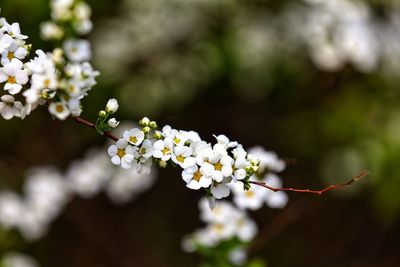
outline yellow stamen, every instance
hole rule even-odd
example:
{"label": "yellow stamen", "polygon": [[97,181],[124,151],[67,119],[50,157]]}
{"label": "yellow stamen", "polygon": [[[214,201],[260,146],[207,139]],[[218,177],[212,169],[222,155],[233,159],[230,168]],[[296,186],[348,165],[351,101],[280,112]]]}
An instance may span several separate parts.
{"label": "yellow stamen", "polygon": [[177,144],[179,144],[181,141],[179,138],[175,137],[174,137],[173,141]]}
{"label": "yellow stamen", "polygon": [[178,159],[176,160],[182,163],[184,162],[185,158],[184,157],[180,155],[180,156],[175,157]]}
{"label": "yellow stamen", "polygon": [[218,233],[222,232],[224,229],[224,225],[222,224],[214,224],[213,226],[214,230]]}
{"label": "yellow stamen", "polygon": [[125,150],[123,149],[118,149],[117,156],[121,158],[125,156],[126,154]]}
{"label": "yellow stamen", "polygon": [[193,174],[193,179],[197,181],[198,182],[199,182],[202,176],[202,175],[199,170],[197,171]]}
{"label": "yellow stamen", "polygon": [[7,57],[10,61],[14,58],[14,54],[11,52],[10,51],[7,55]]}
{"label": "yellow stamen", "polygon": [[215,170],[220,171],[222,170],[223,165],[219,162],[214,165],[215,169]]}
{"label": "yellow stamen", "polygon": [[45,79],[47,80],[44,80],[44,86],[45,88],[49,88],[50,84],[50,80],[49,79]]}
{"label": "yellow stamen", "polygon": [[59,113],[63,112],[64,110],[64,106],[60,104],[56,105],[56,112]]}
{"label": "yellow stamen", "polygon": [[255,195],[254,191],[249,190],[245,191],[246,198],[247,197],[249,197],[250,198],[254,196]]}
{"label": "yellow stamen", "polygon": [[135,144],[135,142],[136,144],[138,140],[135,136],[131,136],[129,139],[130,142]]}
{"label": "yellow stamen", "polygon": [[144,154],[146,153],[146,148],[142,147],[139,149],[139,153],[143,155]]}
{"label": "yellow stamen", "polygon": [[170,154],[170,149],[166,147],[165,147],[162,151],[164,155]]}
{"label": "yellow stamen", "polygon": [[9,76],[7,82],[13,84],[17,83],[16,82],[16,78],[14,76],[10,76],[10,78]]}

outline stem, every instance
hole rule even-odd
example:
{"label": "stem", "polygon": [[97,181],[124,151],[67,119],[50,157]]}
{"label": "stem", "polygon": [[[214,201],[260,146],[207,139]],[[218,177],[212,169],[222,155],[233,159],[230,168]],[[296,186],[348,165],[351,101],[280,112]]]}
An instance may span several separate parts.
{"label": "stem", "polygon": [[323,189],[319,190],[302,189],[288,188],[278,188],[272,187],[263,182],[253,181],[249,181],[249,183],[264,187],[275,192],[282,191],[289,191],[301,193],[308,193],[317,195],[321,195],[326,192],[332,190],[341,188],[346,187],[358,181],[368,175],[369,175],[369,171],[363,171],[362,173],[354,177],[348,181],[344,183],[340,184],[331,185]]}
{"label": "stem", "polygon": [[[95,129],[96,127],[97,126],[93,123],[82,118],[78,116],[73,116],[73,119],[77,122],[91,128]],[[108,132],[104,132],[104,135],[109,138],[116,142],[119,140],[118,138],[109,131]]]}

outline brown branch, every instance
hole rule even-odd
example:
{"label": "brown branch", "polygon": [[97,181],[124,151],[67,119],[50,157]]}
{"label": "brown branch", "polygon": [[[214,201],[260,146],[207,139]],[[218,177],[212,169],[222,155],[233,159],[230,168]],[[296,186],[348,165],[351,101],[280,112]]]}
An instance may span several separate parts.
{"label": "brown branch", "polygon": [[[82,118],[78,116],[73,116],[73,119],[77,122],[91,128],[95,129],[96,127],[97,126],[93,123]],[[109,138],[116,142],[120,139],[118,138],[110,132],[104,132],[104,135]]]}
{"label": "brown branch", "polygon": [[323,189],[319,190],[302,189],[290,188],[278,188],[272,187],[263,182],[253,181],[249,181],[249,183],[264,187],[275,192],[280,191],[289,191],[301,193],[308,193],[312,194],[321,195],[326,192],[332,190],[341,188],[346,187],[358,181],[368,175],[369,175],[369,171],[363,171],[362,173],[354,177],[348,181],[344,183],[340,184],[331,185]]}

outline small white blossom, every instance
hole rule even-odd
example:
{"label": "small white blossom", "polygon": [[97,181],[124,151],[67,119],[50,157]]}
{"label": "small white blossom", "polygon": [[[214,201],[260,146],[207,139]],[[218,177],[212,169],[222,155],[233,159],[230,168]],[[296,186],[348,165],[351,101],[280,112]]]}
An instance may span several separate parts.
{"label": "small white blossom", "polygon": [[154,143],[153,148],[153,157],[158,158],[163,161],[167,161],[171,158],[173,151],[173,143],[171,139],[167,139],[163,140],[159,140]]}
{"label": "small white blossom", "polygon": [[131,167],[134,156],[137,152],[134,148],[134,147],[130,146],[128,142],[123,139],[121,139],[117,141],[115,145],[111,145],[108,150],[108,153],[110,157],[111,155],[111,160],[114,165],[121,165],[121,167],[125,169],[129,169]]}
{"label": "small white blossom", "polygon": [[112,128],[116,128],[119,124],[120,122],[115,119],[116,118],[112,118],[108,120],[108,125]]}
{"label": "small white blossom", "polygon": [[21,117],[21,112],[24,108],[21,102],[17,101],[14,101],[14,97],[9,95],[4,95],[1,97],[0,108],[0,113],[3,117],[4,119],[9,120],[13,118],[14,116],[19,117]]}
{"label": "small white blossom", "polygon": [[64,120],[71,114],[65,102],[54,102],[49,105],[49,112],[56,117],[61,120]]}
{"label": "small white blossom", "polygon": [[108,100],[105,111],[112,114],[116,112],[118,110],[119,104],[118,106],[118,101],[115,99],[112,99]]}
{"label": "small white blossom", "polygon": [[25,85],[28,81],[28,72],[24,69],[23,68],[23,64],[19,59],[13,58],[9,63],[5,64],[5,66],[0,69],[0,83],[6,82],[4,89],[13,95],[17,94],[21,91],[22,87],[22,85]]}
{"label": "small white blossom", "polygon": [[90,60],[92,56],[91,48],[90,47],[90,43],[86,40],[77,40],[69,39],[64,42],[64,50],[68,58],[69,59],[73,62],[81,62]]}
{"label": "small white blossom", "polygon": [[133,128],[133,129],[124,132],[123,137],[123,138],[131,144],[137,146],[139,146],[143,141],[145,137],[145,136],[144,132],[137,128]]}

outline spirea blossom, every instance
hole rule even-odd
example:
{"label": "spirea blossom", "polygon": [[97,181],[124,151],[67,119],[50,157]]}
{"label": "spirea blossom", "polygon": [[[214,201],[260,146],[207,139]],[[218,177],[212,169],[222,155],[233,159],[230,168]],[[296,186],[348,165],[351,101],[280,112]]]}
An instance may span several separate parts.
{"label": "spirea blossom", "polygon": [[[120,165],[124,168],[129,168],[133,167],[139,169],[144,162],[150,166],[154,160],[159,166],[164,167],[168,164],[178,166],[182,169],[181,176],[187,187],[194,190],[204,189],[207,191],[209,198],[221,199],[229,196],[231,188],[228,184],[241,182],[241,185],[246,189],[249,187],[248,178],[260,168],[258,166],[260,162],[254,155],[247,154],[243,147],[234,141],[230,141],[225,135],[214,136],[217,142],[213,145],[204,141],[200,138],[199,134],[193,131],[187,131],[174,129],[168,125],[163,127],[161,131],[157,130],[157,123],[151,121],[147,118],[143,118],[139,123],[143,128],[134,128],[123,133],[123,137],[118,140],[115,144],[110,146],[108,152],[114,164]],[[107,103],[106,112],[110,113],[118,106],[117,102],[112,99]],[[105,118],[99,118],[98,122],[100,125]],[[97,125],[98,129],[105,126]]]}

